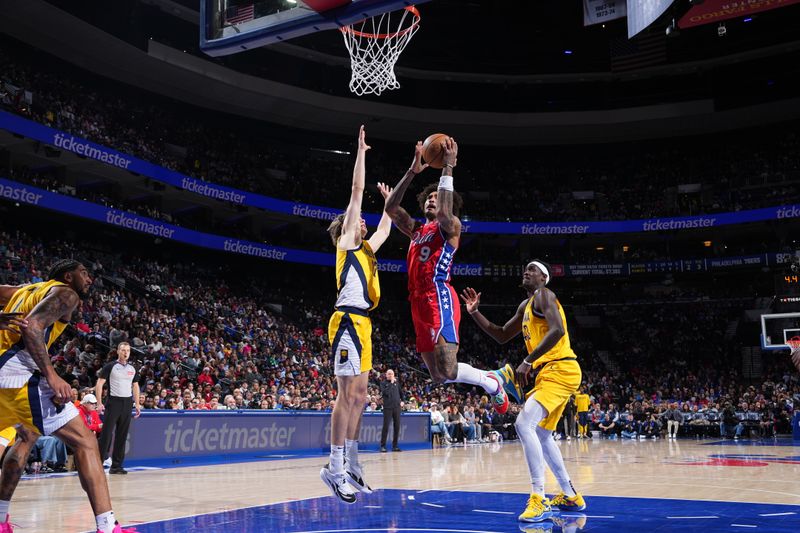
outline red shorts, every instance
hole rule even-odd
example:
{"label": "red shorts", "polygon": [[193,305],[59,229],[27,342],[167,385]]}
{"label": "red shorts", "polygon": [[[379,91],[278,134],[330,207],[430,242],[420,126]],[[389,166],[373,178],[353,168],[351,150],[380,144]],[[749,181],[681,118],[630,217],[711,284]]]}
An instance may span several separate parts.
{"label": "red shorts", "polygon": [[440,336],[444,338],[446,342],[453,344],[459,344],[460,304],[455,291],[449,284],[436,282],[436,290],[432,289],[426,292],[412,293],[409,298],[416,337],[416,348],[419,353],[432,352]]}

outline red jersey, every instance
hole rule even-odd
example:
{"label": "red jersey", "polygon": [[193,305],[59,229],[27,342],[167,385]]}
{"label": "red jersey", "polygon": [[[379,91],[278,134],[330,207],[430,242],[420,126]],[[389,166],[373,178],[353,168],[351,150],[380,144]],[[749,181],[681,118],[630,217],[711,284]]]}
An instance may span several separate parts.
{"label": "red jersey", "polygon": [[410,295],[425,293],[436,290],[437,283],[443,283],[448,284],[451,278],[450,274],[456,248],[449,243],[437,220],[433,220],[425,224],[413,233],[410,244],[407,257],[408,287]]}

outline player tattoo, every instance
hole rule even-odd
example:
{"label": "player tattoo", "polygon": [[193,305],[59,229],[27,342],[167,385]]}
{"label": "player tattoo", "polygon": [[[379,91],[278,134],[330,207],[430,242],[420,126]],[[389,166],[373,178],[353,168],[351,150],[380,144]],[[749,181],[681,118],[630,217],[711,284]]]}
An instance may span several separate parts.
{"label": "player tattoo", "polygon": [[458,360],[457,362],[458,345],[449,344],[437,345],[435,350],[436,354],[436,363],[440,373],[446,380],[452,380],[456,379],[458,372]]}
{"label": "player tattoo", "polygon": [[55,289],[37,305],[28,317],[30,326],[22,332],[25,340],[25,348],[42,373],[46,374],[53,369],[44,338],[45,330],[62,317],[71,315],[78,303],[79,299],[76,293],[70,289]]}

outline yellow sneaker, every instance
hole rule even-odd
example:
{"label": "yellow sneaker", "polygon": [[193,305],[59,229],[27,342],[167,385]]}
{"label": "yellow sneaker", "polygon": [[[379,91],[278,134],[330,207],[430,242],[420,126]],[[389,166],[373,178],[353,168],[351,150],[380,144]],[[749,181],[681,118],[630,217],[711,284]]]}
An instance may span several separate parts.
{"label": "yellow sneaker", "polygon": [[562,511],[582,511],[586,509],[586,504],[584,499],[580,493],[576,493],[575,497],[568,497],[562,492],[555,496],[550,500],[550,504]]}
{"label": "yellow sneaker", "polygon": [[552,520],[554,525],[560,527],[563,533],[567,533],[569,531],[573,532],[581,530],[585,527],[588,520],[587,516],[583,514],[569,514],[571,515],[563,516],[555,515]]}
{"label": "yellow sneaker", "polygon": [[519,520],[525,522],[540,522],[552,518],[553,514],[551,510],[550,503],[545,497],[537,494],[531,494],[529,498],[525,511],[518,517]]}
{"label": "yellow sneaker", "polygon": [[522,388],[519,385],[516,380],[515,372],[509,363],[505,365],[505,366],[497,370],[491,371],[498,379],[509,398],[514,400],[517,404],[522,404],[524,396]]}

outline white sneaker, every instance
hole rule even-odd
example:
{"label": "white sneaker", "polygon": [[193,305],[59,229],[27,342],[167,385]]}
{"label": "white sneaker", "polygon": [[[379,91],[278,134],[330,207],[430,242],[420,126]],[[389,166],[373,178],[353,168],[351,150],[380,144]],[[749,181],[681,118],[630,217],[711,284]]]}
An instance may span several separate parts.
{"label": "white sneaker", "polygon": [[320,478],[329,488],[333,496],[338,498],[345,503],[352,504],[356,502],[356,494],[348,484],[345,479],[345,475],[344,473],[336,475],[330,471],[329,464],[326,464],[320,471]]}
{"label": "white sneaker", "polygon": [[363,479],[363,470],[360,464],[355,464],[345,463],[345,477],[348,483],[361,492],[368,494],[372,494],[373,491]]}
{"label": "white sneaker", "polygon": [[112,464],[112,460],[110,457],[103,462],[103,467],[106,468],[110,468]]}

